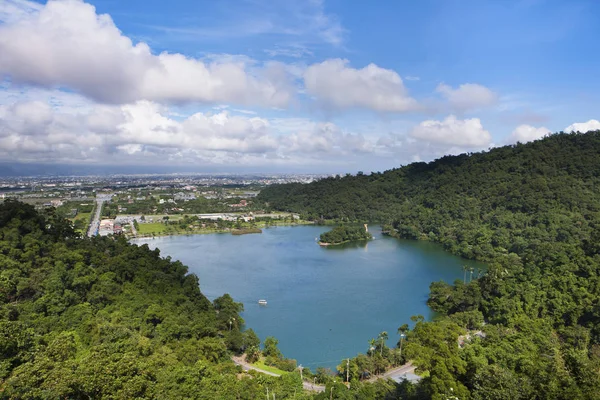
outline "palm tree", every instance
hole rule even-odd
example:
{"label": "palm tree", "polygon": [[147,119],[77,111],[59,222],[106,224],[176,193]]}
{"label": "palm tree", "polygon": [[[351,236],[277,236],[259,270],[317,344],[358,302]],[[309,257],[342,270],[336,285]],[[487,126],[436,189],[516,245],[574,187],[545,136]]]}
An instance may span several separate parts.
{"label": "palm tree", "polygon": [[385,342],[388,338],[388,334],[387,331],[383,331],[379,334],[378,338],[381,340],[381,349],[380,354],[382,355],[383,348],[384,346],[384,340]]}
{"label": "palm tree", "polygon": [[472,266],[470,269],[469,267],[470,277],[470,283],[472,280],[472,275],[474,271],[474,269]]}
{"label": "palm tree", "polygon": [[405,337],[409,330],[409,328],[408,324],[404,324],[398,328],[398,331],[397,331],[400,336],[399,349],[400,353],[399,356],[401,359],[402,353],[402,346],[404,337]]}
{"label": "palm tree", "polygon": [[373,338],[372,337],[369,341],[370,348],[369,349],[369,353],[372,357],[372,353],[375,348],[376,340]]}
{"label": "palm tree", "polygon": [[463,279],[463,283],[466,284],[466,272],[468,268],[468,266],[464,265],[463,264],[462,269],[464,274]]}

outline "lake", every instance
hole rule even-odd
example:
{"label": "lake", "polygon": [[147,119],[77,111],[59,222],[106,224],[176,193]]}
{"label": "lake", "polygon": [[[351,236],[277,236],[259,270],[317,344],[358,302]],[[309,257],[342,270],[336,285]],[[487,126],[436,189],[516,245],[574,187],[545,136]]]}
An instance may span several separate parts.
{"label": "lake", "polygon": [[[362,244],[351,244],[340,247],[322,248],[315,242],[319,235],[331,228],[318,226],[295,226],[263,229],[263,233],[237,236],[229,234],[209,234],[134,240],[138,244],[146,243],[152,248],[160,248],[162,256],[169,256],[182,262],[199,277],[201,291],[211,300],[228,292],[236,301],[243,302],[245,309],[242,315],[248,327],[254,329],[262,341],[268,336],[275,336],[279,341],[279,347],[286,357],[298,359],[298,363],[314,371],[318,367],[335,368],[344,358],[367,352],[369,338],[375,338],[382,330],[389,333],[388,346],[394,346],[398,339],[397,328],[404,323],[411,324],[410,316],[420,314],[430,318],[432,313],[426,305],[429,285],[432,281],[463,279],[462,265],[484,268],[482,264],[462,259],[445,252],[437,245],[427,242],[400,240],[380,235],[379,227],[371,227],[375,240]],[[268,305],[262,306],[257,303],[259,299],[267,299]]]}

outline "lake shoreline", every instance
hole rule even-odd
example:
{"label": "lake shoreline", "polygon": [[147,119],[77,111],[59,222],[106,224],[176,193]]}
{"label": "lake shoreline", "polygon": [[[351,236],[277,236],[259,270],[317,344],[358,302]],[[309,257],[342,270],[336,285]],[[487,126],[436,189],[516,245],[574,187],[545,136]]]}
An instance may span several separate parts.
{"label": "lake shoreline", "polygon": [[233,229],[230,231],[232,235],[236,235],[255,234],[262,234],[262,229],[258,228],[242,228],[240,229]]}
{"label": "lake shoreline", "polygon": [[[286,357],[298,360],[298,364],[335,368],[341,360],[368,351],[369,339],[383,331],[394,332],[403,323],[409,323],[411,315],[422,314],[429,320],[434,316],[426,303],[431,282],[442,280],[452,282],[463,277],[461,266],[465,264],[476,265],[460,259],[430,242],[381,237],[379,225],[371,230],[376,239],[369,242],[369,248],[347,244],[322,249],[315,239],[329,227],[310,224],[288,224],[278,229],[264,229],[261,235],[245,235],[241,238],[230,235],[176,235],[172,238],[139,238],[133,243],[159,249],[163,257],[170,256],[188,267],[188,272],[199,276],[202,293],[211,300],[228,293],[237,301],[244,304],[243,316],[247,328],[252,328],[262,341],[271,335],[279,340],[279,348]],[[340,312],[346,306],[349,293],[353,296],[353,310],[352,317]],[[267,308],[256,303],[259,299],[269,300]]]}
{"label": "lake shoreline", "polygon": [[[234,231],[238,230],[257,229],[259,230],[282,226],[304,226],[317,225],[312,221],[297,221],[292,223],[280,222],[274,224],[268,225],[265,223],[260,223],[256,224],[256,227],[250,228],[243,228],[239,229],[235,228],[211,229],[201,229],[189,232],[182,231],[165,233],[161,232],[153,234],[140,234],[133,236],[128,236],[127,240],[141,239],[160,238],[168,237],[201,235],[212,234],[226,234],[228,233],[237,236],[242,235],[241,233],[235,234]],[[260,233],[258,232],[247,232],[250,233]]]}
{"label": "lake shoreline", "polygon": [[358,243],[367,242],[373,239],[367,239],[363,240],[348,240],[340,242],[331,243],[323,242],[319,241],[318,244],[319,246],[324,247],[333,247],[349,243]]}

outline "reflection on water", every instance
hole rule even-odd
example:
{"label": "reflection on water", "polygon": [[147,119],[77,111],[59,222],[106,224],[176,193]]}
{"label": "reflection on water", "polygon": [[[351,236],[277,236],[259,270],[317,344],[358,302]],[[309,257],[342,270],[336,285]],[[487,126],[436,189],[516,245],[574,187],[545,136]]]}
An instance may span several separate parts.
{"label": "reflection on water", "polygon": [[328,250],[335,251],[339,250],[342,251],[350,249],[362,249],[366,251],[368,249],[369,241],[364,240],[366,241],[349,242],[331,246],[322,246],[323,249]]}

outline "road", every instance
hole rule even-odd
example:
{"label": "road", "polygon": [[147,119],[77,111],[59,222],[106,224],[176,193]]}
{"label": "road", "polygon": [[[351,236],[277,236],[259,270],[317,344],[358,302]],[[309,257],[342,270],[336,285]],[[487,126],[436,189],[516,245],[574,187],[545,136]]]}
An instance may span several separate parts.
{"label": "road", "polygon": [[134,221],[130,223],[131,233],[133,237],[137,237],[137,230],[135,226],[135,219]]}
{"label": "road", "polygon": [[413,374],[416,368],[410,361],[409,363],[403,365],[399,367],[394,368],[385,372],[385,373],[381,375],[377,375],[373,377],[368,380],[369,382],[373,382],[379,379],[392,379],[398,381],[406,374]]}
{"label": "road", "polygon": [[[245,371],[252,370],[272,376],[277,377],[281,376],[281,375],[268,371],[264,370],[252,365],[245,361],[245,357],[236,357],[234,356],[230,359],[237,365],[241,366]],[[322,392],[325,390],[325,386],[314,384],[309,382],[303,381],[303,389],[316,392]]]}
{"label": "road", "polygon": [[96,208],[94,216],[89,226],[87,235],[90,237],[97,235],[99,228],[102,209],[104,202],[110,201],[113,195],[101,194],[97,194],[96,199]]}

